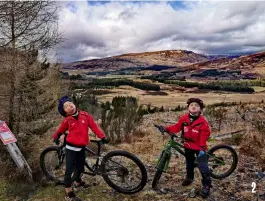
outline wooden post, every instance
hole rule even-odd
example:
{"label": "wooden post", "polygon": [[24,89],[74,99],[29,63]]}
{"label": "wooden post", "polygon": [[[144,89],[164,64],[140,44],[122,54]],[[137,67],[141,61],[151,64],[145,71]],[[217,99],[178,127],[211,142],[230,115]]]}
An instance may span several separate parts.
{"label": "wooden post", "polygon": [[20,171],[26,171],[32,181],[32,171],[30,167],[16,144],[17,140],[14,135],[8,127],[5,122],[4,122],[0,120],[0,138],[6,147],[12,158]]}
{"label": "wooden post", "polygon": [[9,143],[11,144],[7,144],[6,147],[10,154],[17,166],[20,171],[26,171],[32,181],[33,178],[32,177],[32,171],[30,167],[24,157],[16,144],[17,143]]}

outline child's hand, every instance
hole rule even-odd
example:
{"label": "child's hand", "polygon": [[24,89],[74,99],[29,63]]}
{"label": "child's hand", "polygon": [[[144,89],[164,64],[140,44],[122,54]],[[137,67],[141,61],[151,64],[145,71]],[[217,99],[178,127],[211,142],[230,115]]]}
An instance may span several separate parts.
{"label": "child's hand", "polygon": [[110,140],[105,137],[101,139],[101,143],[103,144],[107,144],[109,141]]}
{"label": "child's hand", "polygon": [[166,130],[163,126],[159,126],[158,130],[162,133],[165,133],[166,131]]}
{"label": "child's hand", "polygon": [[57,138],[52,141],[57,145],[61,144],[60,143],[59,138]]}
{"label": "child's hand", "polygon": [[204,155],[205,153],[205,151],[199,151],[198,157],[200,157]]}
{"label": "child's hand", "polygon": [[59,140],[62,145],[64,142],[65,136],[66,135],[62,134],[59,139]]}

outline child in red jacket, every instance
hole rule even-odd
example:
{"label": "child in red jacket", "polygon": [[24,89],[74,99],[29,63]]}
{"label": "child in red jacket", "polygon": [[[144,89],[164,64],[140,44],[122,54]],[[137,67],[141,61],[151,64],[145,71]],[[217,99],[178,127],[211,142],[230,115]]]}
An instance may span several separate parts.
{"label": "child in red jacket", "polygon": [[184,186],[188,186],[193,182],[194,176],[194,166],[195,154],[197,155],[198,167],[201,173],[202,177],[202,183],[203,187],[201,191],[201,195],[205,198],[209,196],[210,192],[210,188],[212,187],[211,183],[211,179],[210,172],[208,165],[208,158],[206,154],[207,147],[206,143],[210,135],[210,129],[208,123],[205,118],[201,115],[204,105],[201,99],[195,98],[190,98],[187,102],[189,112],[181,117],[178,122],[174,125],[165,128],[166,131],[170,133],[176,133],[182,131],[184,134],[185,143],[184,141],[186,164],[187,175],[185,179],[182,184]]}
{"label": "child in red jacket", "polygon": [[102,143],[107,143],[106,139],[103,132],[99,129],[97,125],[91,116],[86,112],[77,109],[75,105],[71,101],[69,97],[63,96],[59,101],[58,110],[61,115],[65,117],[63,121],[58,129],[53,136],[54,141],[58,144],[58,142],[64,140],[64,134],[68,129],[68,134],[65,140],[66,142],[66,168],[64,180],[66,193],[65,200],[70,201],[80,201],[80,199],[76,196],[71,188],[72,184],[72,180],[71,176],[74,171],[73,180],[73,187],[76,188],[82,187],[83,188],[87,188],[88,186],[85,182],[81,180],[80,176],[84,171],[85,157],[85,148],[89,142],[88,127],[101,139],[102,139]]}

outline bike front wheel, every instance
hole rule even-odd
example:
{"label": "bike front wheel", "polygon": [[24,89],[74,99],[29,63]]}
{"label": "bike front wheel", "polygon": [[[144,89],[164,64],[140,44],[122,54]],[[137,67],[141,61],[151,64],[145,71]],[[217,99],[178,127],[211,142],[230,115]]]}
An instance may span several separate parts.
{"label": "bike front wheel", "polygon": [[40,166],[43,172],[48,179],[55,182],[59,184],[63,184],[64,176],[66,167],[65,162],[65,155],[66,154],[62,153],[62,149],[56,146],[52,146],[48,147],[41,153],[40,158]]}
{"label": "bike front wheel", "polygon": [[106,154],[103,158],[101,162],[101,166],[100,167],[103,178],[107,184],[118,192],[125,194],[131,194],[136,193],[142,190],[145,186],[147,182],[147,172],[145,167],[143,163],[134,155],[128,152],[121,150],[115,150],[117,151],[112,151]]}

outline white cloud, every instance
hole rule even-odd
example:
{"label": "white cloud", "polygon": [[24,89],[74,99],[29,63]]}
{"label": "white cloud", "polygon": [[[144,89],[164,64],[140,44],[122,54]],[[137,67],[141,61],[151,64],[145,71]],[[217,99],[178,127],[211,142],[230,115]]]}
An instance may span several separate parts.
{"label": "white cloud", "polygon": [[265,2],[249,2],[227,1],[219,2],[215,1],[207,2],[184,2],[185,9],[175,9],[167,2],[140,2],[136,3],[128,2],[110,2],[89,4],[83,1],[63,3],[59,17],[60,29],[67,40],[57,49],[57,53],[65,62],[110,56],[131,52],[137,52],[161,50],[166,49],[186,49],[208,54],[248,52],[253,51],[260,51],[265,49]]}

